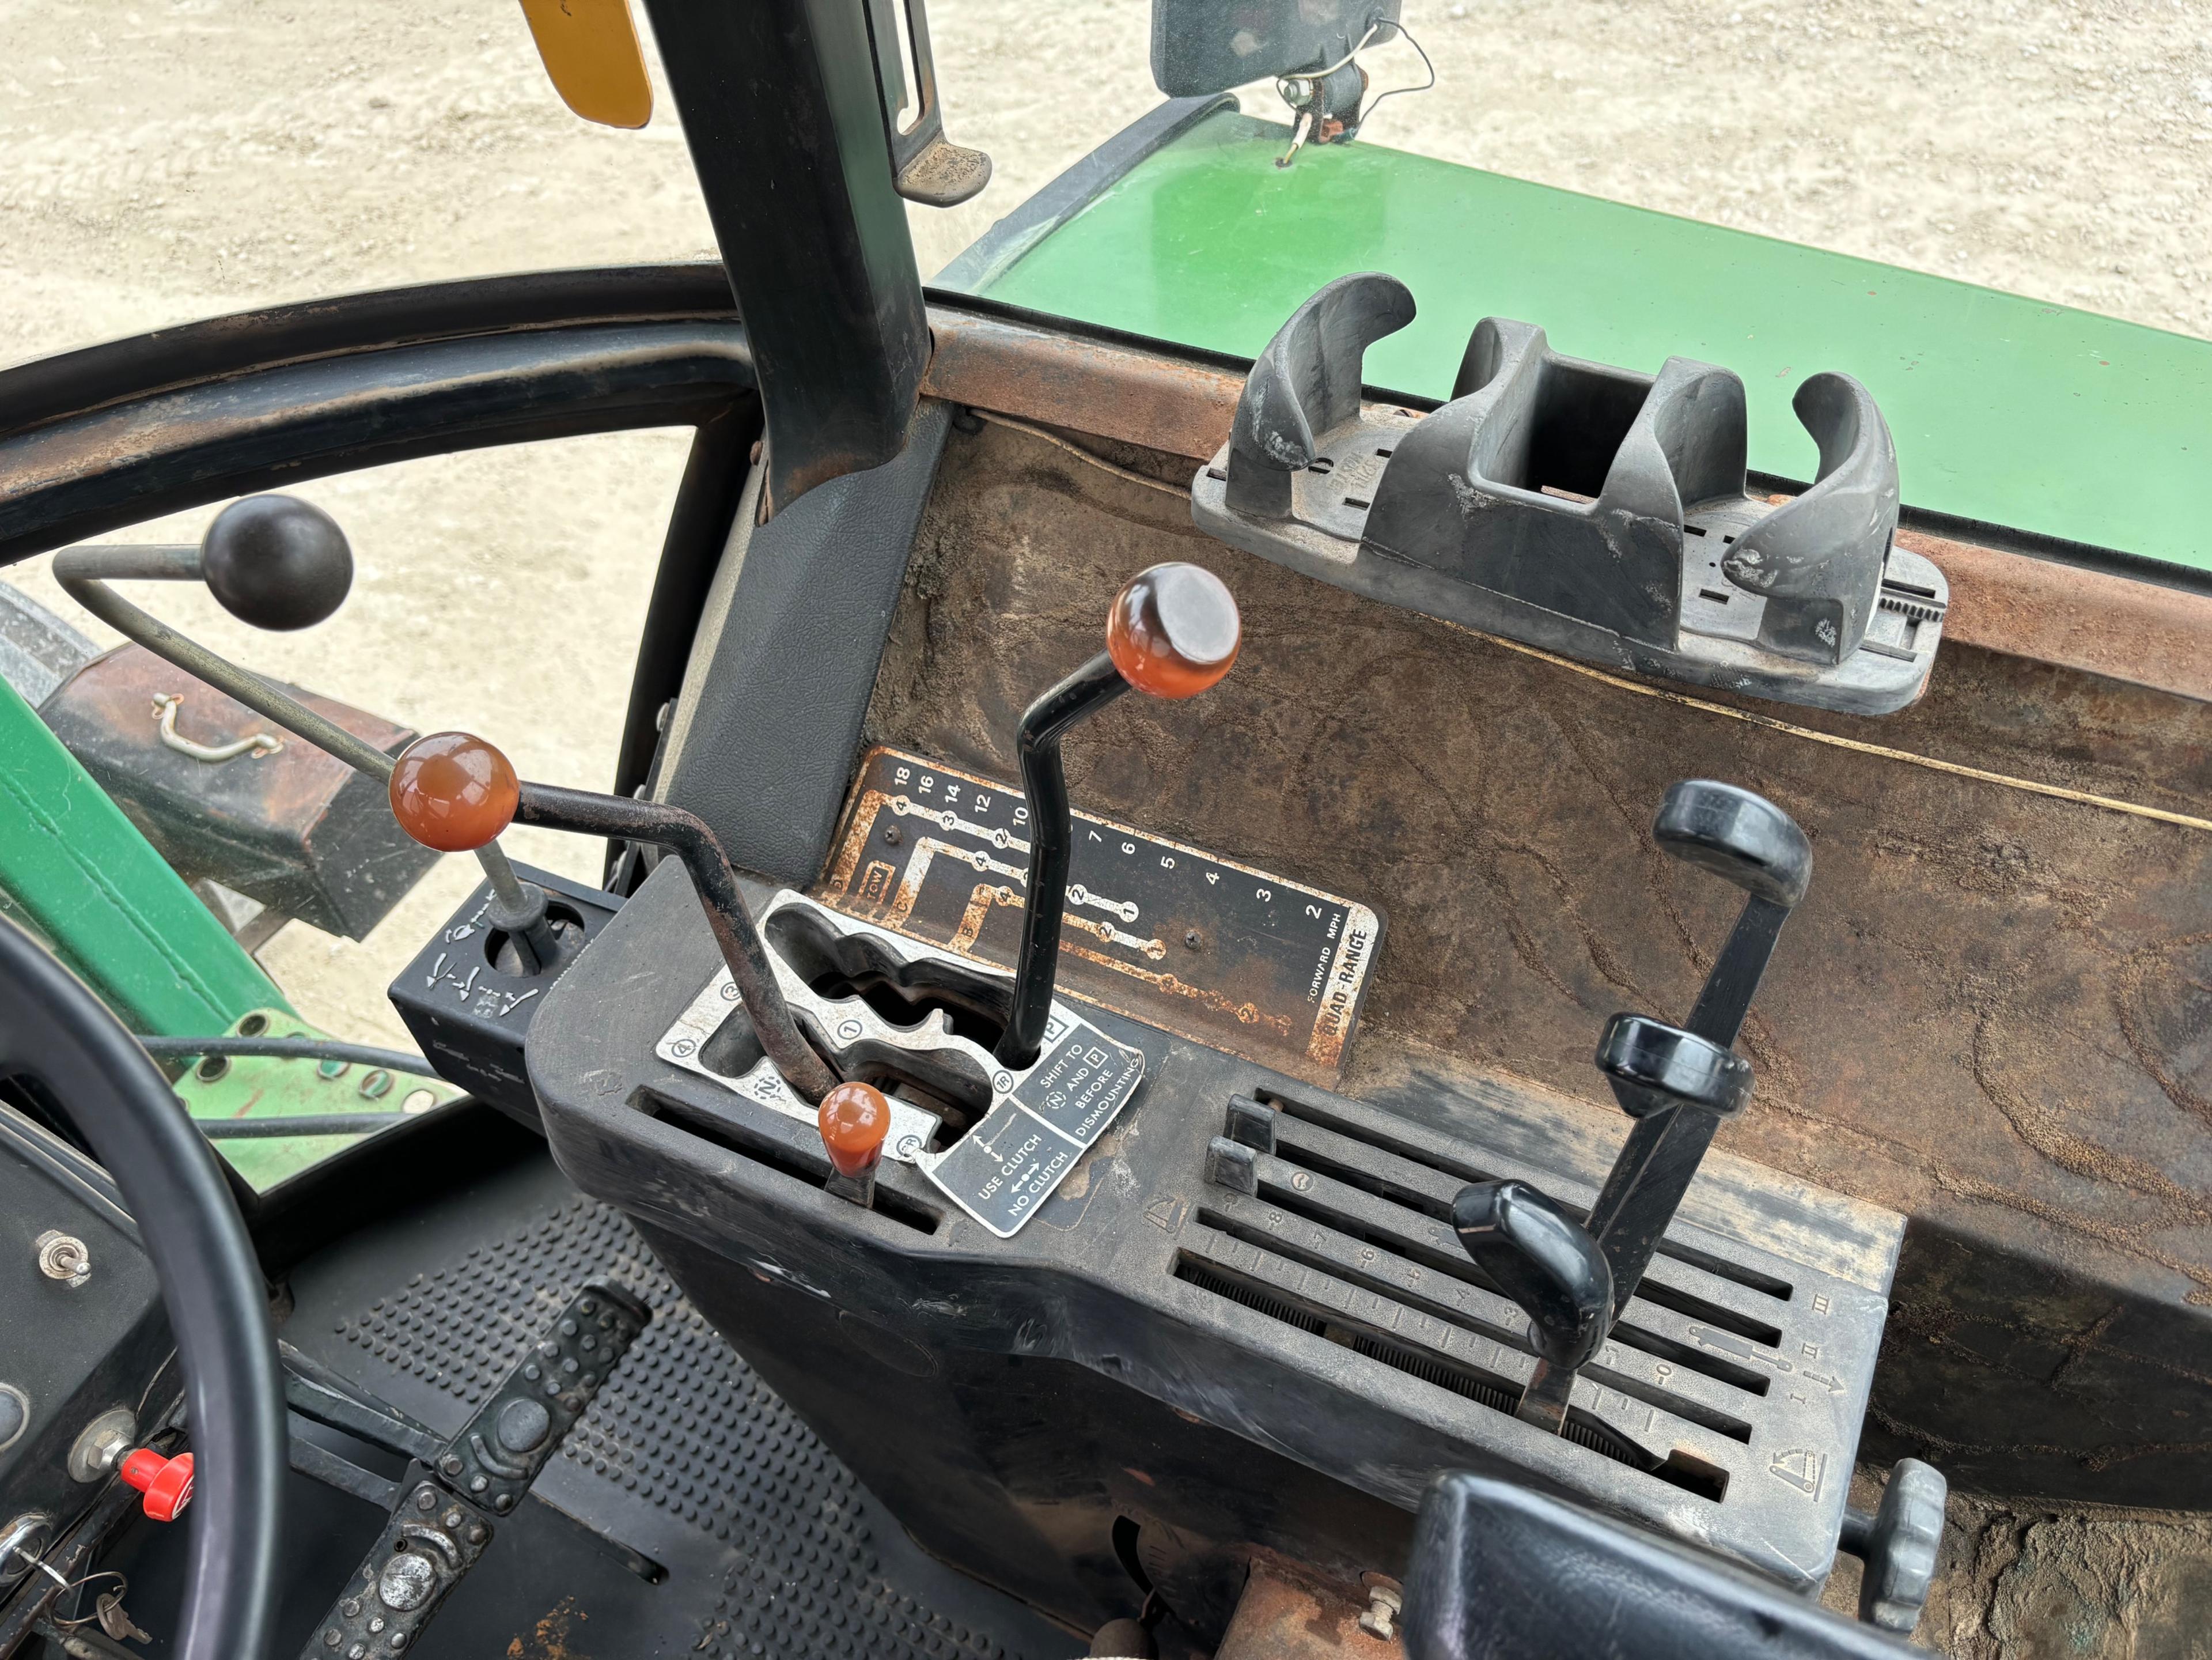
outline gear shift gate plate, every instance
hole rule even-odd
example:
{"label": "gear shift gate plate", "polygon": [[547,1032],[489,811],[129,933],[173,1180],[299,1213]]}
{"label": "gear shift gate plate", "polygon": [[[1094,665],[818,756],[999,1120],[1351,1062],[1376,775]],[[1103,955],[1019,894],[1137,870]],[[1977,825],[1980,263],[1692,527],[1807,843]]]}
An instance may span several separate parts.
{"label": "gear shift gate plate", "polygon": [[[938,950],[828,912],[804,896],[785,891],[762,912],[762,927],[781,988],[795,1016],[848,1076],[875,1066],[913,1079],[930,1091],[975,1105],[979,1121],[947,1146],[933,1151],[944,1116],[911,1101],[887,1093],[893,1119],[883,1156],[915,1165],[969,1215],[1000,1238],[1012,1237],[1106,1129],[1142,1082],[1146,1057],[1055,1000],[1038,1059],[1025,1069],[1009,1070],[972,1038],[960,1035],[941,1007],[908,1025],[890,1020],[862,996],[824,997],[791,960],[798,942],[837,937],[871,946],[873,956],[915,964],[935,958],[980,986],[969,1002],[987,1003],[1004,974],[973,967]],[[813,1126],[817,1113],[743,1036],[742,1002],[727,969],[722,967],[660,1038],[655,1054],[785,1116]]]}

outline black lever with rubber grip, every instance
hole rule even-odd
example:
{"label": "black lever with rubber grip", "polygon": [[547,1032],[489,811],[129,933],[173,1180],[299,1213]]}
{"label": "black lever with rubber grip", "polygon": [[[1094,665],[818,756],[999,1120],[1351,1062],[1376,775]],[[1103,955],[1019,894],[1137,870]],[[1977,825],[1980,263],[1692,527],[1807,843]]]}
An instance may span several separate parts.
{"label": "black lever with rubber grip", "polygon": [[1523,1181],[1499,1180],[1474,1183],[1460,1190],[1453,1204],[1452,1225],[1468,1254],[1507,1297],[1531,1317],[1530,1341],[1538,1359],[1517,1409],[1517,1416],[1557,1432],[1563,1427],[1574,1374],[1599,1348],[1611,1323],[1613,1290],[1611,1268],[1602,1251],[1587,1231],[1539,1190]]}
{"label": "black lever with rubber grip", "polygon": [[1802,830],[1785,812],[1753,793],[1713,781],[1691,780],[1671,786],[1654,824],[1654,836],[1662,850],[1723,877],[1747,893],[1747,902],[1683,1028],[1636,1015],[1616,1015],[1607,1025],[1595,1057],[1623,1107],[1636,1121],[1589,1214],[1589,1227],[1611,1263],[1615,1317],[1635,1292],[1723,1119],[1740,1110],[1751,1094],[1751,1067],[1732,1048],[1784,923],[1810,882],[1811,850]]}

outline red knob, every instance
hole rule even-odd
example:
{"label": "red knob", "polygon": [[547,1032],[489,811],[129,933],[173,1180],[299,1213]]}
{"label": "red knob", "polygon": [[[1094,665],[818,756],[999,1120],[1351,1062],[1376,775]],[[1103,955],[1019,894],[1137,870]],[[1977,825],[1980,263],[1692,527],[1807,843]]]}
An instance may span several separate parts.
{"label": "red knob", "polygon": [[878,1164],[891,1123],[891,1111],[884,1095],[869,1085],[855,1081],[841,1084],[824,1095],[817,1117],[825,1147],[838,1174],[848,1178],[858,1178]]}
{"label": "red knob", "polygon": [[445,852],[471,852],[495,840],[507,826],[517,809],[519,787],[515,771],[502,752],[482,739],[463,733],[439,733],[417,739],[398,756],[389,785],[392,809],[403,830],[421,844]]}
{"label": "red knob", "polygon": [[153,1520],[165,1522],[175,1519],[191,1500],[193,1486],[193,1456],[188,1452],[167,1458],[152,1450],[143,1448],[127,1453],[119,1468],[120,1478],[129,1486],[144,1493],[143,1512]]}
{"label": "red knob", "polygon": [[1227,587],[1210,571],[1191,563],[1171,562],[1153,566],[1130,580],[1116,596],[1109,616],[1107,648],[1117,670],[1133,688],[1159,698],[1180,699],[1195,696],[1216,684],[1234,665],[1242,639],[1238,609]]}

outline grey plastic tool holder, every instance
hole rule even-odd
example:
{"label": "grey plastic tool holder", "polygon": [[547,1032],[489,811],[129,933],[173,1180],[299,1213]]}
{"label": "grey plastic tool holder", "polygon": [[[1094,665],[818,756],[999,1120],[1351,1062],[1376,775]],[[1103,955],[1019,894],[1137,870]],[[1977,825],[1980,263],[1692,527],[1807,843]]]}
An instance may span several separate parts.
{"label": "grey plastic tool holder", "polygon": [[1394,277],[1363,273],[1332,282],[1297,309],[1253,366],[1228,442],[1194,481],[1194,520],[1228,543],[1367,596],[1597,664],[1802,704],[1875,714],[1909,706],[1926,686],[1948,596],[1941,570],[1893,543],[1899,502],[1896,453],[1881,413],[1863,386],[1843,374],[1816,374],[1798,388],[1793,408],[1820,449],[1813,486],[1781,502],[1747,494],[1746,391],[1732,371],[1684,357],[1668,358],[1655,377],[1555,354],[1538,327],[1489,317],[1474,329],[1449,402],[1429,414],[1364,399],[1360,376],[1366,348],[1413,319],[1413,298]]}

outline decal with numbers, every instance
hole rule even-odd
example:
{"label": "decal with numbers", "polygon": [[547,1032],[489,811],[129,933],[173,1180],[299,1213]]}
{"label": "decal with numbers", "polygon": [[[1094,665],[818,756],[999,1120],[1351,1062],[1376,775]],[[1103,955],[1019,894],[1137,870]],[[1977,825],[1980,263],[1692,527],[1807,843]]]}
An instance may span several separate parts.
{"label": "decal with numbers", "polygon": [[[1321,1085],[1340,1076],[1380,943],[1382,921],[1371,907],[1078,811],[1057,987],[1058,991]],[[1026,897],[1030,818],[1019,789],[890,748],[877,748],[865,760],[817,898],[845,914],[995,968],[1012,965]]]}

